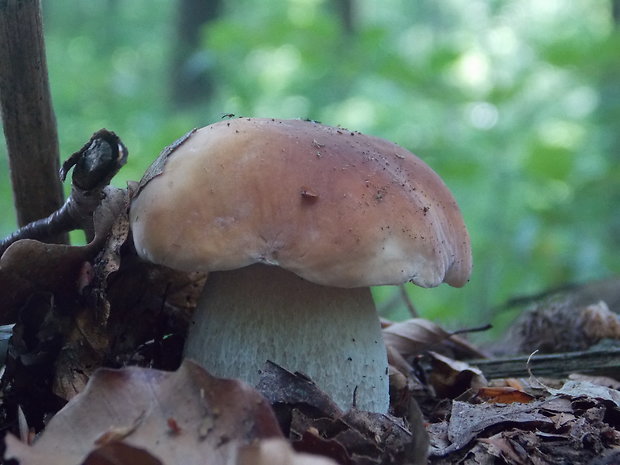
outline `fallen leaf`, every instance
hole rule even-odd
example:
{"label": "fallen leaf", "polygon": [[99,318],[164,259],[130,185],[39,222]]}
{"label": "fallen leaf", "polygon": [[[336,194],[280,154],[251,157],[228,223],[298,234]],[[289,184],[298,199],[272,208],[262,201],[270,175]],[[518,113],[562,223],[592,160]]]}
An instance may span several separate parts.
{"label": "fallen leaf", "polygon": [[253,444],[243,446],[240,450],[236,465],[339,465],[334,460],[314,454],[300,453],[295,452],[288,442],[282,439],[266,439]]}
{"label": "fallen leaf", "polygon": [[399,353],[405,357],[419,354],[439,344],[450,337],[449,333],[436,324],[428,320],[419,318],[414,318],[405,321],[391,324],[382,330],[383,335],[386,345],[393,347]]}
{"label": "fallen leaf", "polygon": [[74,246],[58,244],[49,244],[30,239],[24,239],[17,241],[7,248],[0,258],[0,287],[4,292],[0,300],[0,323],[14,323],[17,319],[17,311],[29,297],[36,293],[52,293],[58,297],[67,296],[71,298],[84,289],[85,283],[84,270],[102,248],[116,221],[128,204],[128,195],[126,191],[109,187],[105,189],[105,197],[94,215],[95,239],[85,246]]}
{"label": "fallen leaf", "polygon": [[256,387],[261,394],[267,398],[271,405],[285,404],[289,406],[294,406],[298,404],[305,404],[319,410],[326,416],[339,416],[343,413],[338,406],[333,402],[329,396],[325,393],[310,379],[306,376],[299,373],[293,373],[272,362],[268,361],[264,366],[258,383]]}
{"label": "fallen leaf", "polygon": [[570,380],[565,383],[561,389],[548,389],[552,394],[561,395],[565,395],[573,397],[589,397],[602,400],[610,401],[614,403],[616,407],[620,407],[620,392],[614,389],[599,385],[586,381],[578,381]]}
{"label": "fallen leaf", "polygon": [[535,397],[521,390],[510,387],[481,387],[476,394],[476,398],[485,402],[502,403],[507,404],[516,402],[523,403],[528,403],[534,400]]}
{"label": "fallen leaf", "polygon": [[419,318],[413,318],[402,322],[394,323],[384,325],[382,332],[386,346],[394,348],[399,353],[406,358],[414,356],[429,350],[441,351],[446,350],[451,354],[456,352],[465,356],[472,358],[483,358],[486,356],[464,339],[458,336],[446,331],[437,324],[425,319]]}
{"label": "fallen leaf", "polygon": [[33,294],[42,293],[52,293],[60,297],[77,294],[81,281],[80,276],[85,262],[92,260],[97,252],[96,247],[86,246],[72,246],[56,244],[48,244],[30,239],[22,239],[12,244],[4,253],[0,259],[0,287],[3,291],[0,301],[0,323],[4,324],[17,322],[17,312]]}
{"label": "fallen leaf", "polygon": [[488,384],[481,370],[464,362],[458,361],[434,352],[428,352],[431,362],[431,370],[429,378],[437,394],[441,397],[455,398],[462,394],[469,389],[476,390]]}
{"label": "fallen leaf", "polygon": [[161,461],[157,459],[143,449],[131,446],[122,442],[111,442],[95,449],[89,454],[81,465],[163,465]]}
{"label": "fallen leaf", "polygon": [[574,381],[586,381],[596,385],[604,386],[616,390],[620,390],[620,381],[611,377],[605,376],[595,376],[576,373],[568,375],[568,379]]}
{"label": "fallen leaf", "polygon": [[[275,364],[269,362],[264,367],[257,388],[271,403],[277,415],[283,432],[288,436],[296,450],[328,456],[345,465],[372,464],[393,465],[426,463],[426,452],[428,448],[428,439],[425,433],[421,415],[412,414],[408,418],[412,423],[411,430],[424,432],[414,438],[402,420],[383,414],[361,411],[354,408],[344,414],[310,379],[298,373],[293,374]],[[417,462],[414,456],[418,456],[423,461]]]}
{"label": "fallen leaf", "polygon": [[[181,463],[185,465],[205,464],[205,457],[209,457],[209,465],[223,465],[236,456],[238,447],[257,439],[282,436],[277,422],[266,400],[252,388],[239,381],[214,378],[194,362],[185,361],[176,373],[134,367],[117,370],[103,369],[96,371],[84,390],[67,404],[51,421],[43,433],[30,448],[11,435],[7,435],[5,458],[17,458],[21,465],[62,465],[82,462],[96,447],[96,441],[107,433],[122,432],[119,436],[129,446],[143,449],[164,464]],[[174,418],[180,429],[180,434],[170,435],[168,418]],[[200,429],[208,419],[212,426],[203,434]]]}
{"label": "fallen leaf", "polygon": [[538,442],[534,434],[529,432],[525,433],[517,434],[513,431],[509,431],[499,433],[488,438],[481,438],[477,441],[487,445],[489,453],[494,456],[503,460],[510,465],[529,465],[533,464],[531,453],[520,443],[525,438],[529,439],[530,445]]}

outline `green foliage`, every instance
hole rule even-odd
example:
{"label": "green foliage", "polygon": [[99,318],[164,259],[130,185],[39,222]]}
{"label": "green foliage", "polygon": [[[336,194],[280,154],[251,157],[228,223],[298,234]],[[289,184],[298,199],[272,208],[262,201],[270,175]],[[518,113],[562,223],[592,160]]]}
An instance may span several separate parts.
{"label": "green foliage", "polygon": [[[431,290],[408,287],[412,299],[425,316],[468,324],[491,320],[490,310],[510,296],[535,292],[561,283],[603,277],[620,271],[619,243],[620,217],[615,213],[620,195],[620,130],[620,67],[617,63],[620,36],[612,21],[609,2],[600,0],[552,1],[482,0],[356,1],[355,32],[345,33],[332,1],[318,0],[227,1],[223,17],[205,27],[202,55],[219,86],[209,105],[179,110],[168,101],[168,61],[173,49],[174,4],[163,0],[81,2],[57,0],[46,3],[45,16],[49,68],[63,154],[71,154],[100,126],[116,131],[130,149],[130,163],[115,182],[138,178],[160,149],[192,127],[208,124],[228,112],[247,116],[306,117],[334,125],[341,125],[393,140],[421,156],[442,176],[459,201],[473,240],[475,269],[471,282],[463,289],[440,288]],[[0,178],[0,209],[11,212],[8,178]],[[389,301],[393,288],[381,288],[374,291],[379,304]],[[387,315],[396,319],[407,317],[404,305],[399,305]],[[6,214],[0,232],[6,233],[15,226]],[[6,172],[4,157],[0,166]]]}

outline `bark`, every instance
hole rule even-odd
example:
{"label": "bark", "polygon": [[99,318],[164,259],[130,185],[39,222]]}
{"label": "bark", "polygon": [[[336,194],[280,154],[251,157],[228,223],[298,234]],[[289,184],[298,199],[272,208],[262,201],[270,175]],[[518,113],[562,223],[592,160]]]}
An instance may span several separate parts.
{"label": "bark", "polygon": [[531,357],[527,356],[470,361],[469,363],[481,369],[487,379],[493,379],[513,377],[529,377],[528,367],[534,376],[563,378],[574,373],[579,373],[591,375],[617,377],[620,373],[620,347],[604,350],[595,350],[535,355]]}
{"label": "bark", "polygon": [[[59,152],[55,118],[53,111],[47,74],[40,4],[40,0],[0,0],[0,101],[18,224],[23,225],[47,216],[63,204],[63,193],[59,175]],[[53,240],[67,242],[67,234]]]}
{"label": "bark", "polygon": [[[620,106],[618,102],[620,98],[620,65],[615,54],[607,59],[598,82],[599,96],[599,104],[595,124],[602,130],[601,135],[604,141],[603,149],[607,156],[611,166],[617,166],[620,161]],[[610,216],[607,225],[607,232],[612,247],[616,248],[620,247],[620,219],[615,213],[615,208],[605,210]],[[614,29],[610,38],[612,44],[618,43],[616,38],[620,32],[620,0],[611,0],[611,9],[610,14]],[[608,189],[602,194],[606,197],[598,200],[604,205],[617,205],[620,201],[620,192],[616,189]],[[608,182],[615,182],[615,178],[608,174]]]}

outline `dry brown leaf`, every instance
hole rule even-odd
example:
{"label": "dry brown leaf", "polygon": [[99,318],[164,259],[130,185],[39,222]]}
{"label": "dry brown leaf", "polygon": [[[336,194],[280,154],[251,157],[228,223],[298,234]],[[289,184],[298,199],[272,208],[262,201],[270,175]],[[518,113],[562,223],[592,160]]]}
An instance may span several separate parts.
{"label": "dry brown leaf", "polygon": [[293,406],[299,404],[305,404],[321,411],[323,415],[336,417],[342,415],[342,411],[332,400],[328,395],[324,392],[310,379],[306,376],[298,372],[293,373],[268,360],[262,370],[260,379],[256,386],[257,390],[273,405],[279,404]]}
{"label": "dry brown leaf", "polygon": [[502,403],[507,404],[516,402],[523,403],[528,403],[534,400],[535,397],[521,390],[506,386],[507,387],[483,387],[479,389],[476,395],[477,399],[487,402]]}
{"label": "dry brown leaf", "polygon": [[[490,454],[496,457],[501,458],[511,465],[530,465],[534,463],[528,452],[518,441],[512,438],[517,435],[513,432],[502,432],[488,438],[479,438],[478,441],[488,446]],[[523,440],[523,437],[534,436],[527,442],[535,443],[536,439],[534,433],[526,432],[521,432],[519,439]]]}
{"label": "dry brown leaf", "polygon": [[523,391],[524,387],[523,383],[516,378],[504,378],[505,386],[510,387]]}
{"label": "dry brown leaf", "polygon": [[295,452],[288,442],[283,439],[267,439],[241,448],[236,465],[337,465],[337,462],[329,458],[311,454]]}
{"label": "dry brown leaf", "polygon": [[[306,377],[298,373],[291,373],[275,364],[268,362],[263,368],[261,378],[257,387],[274,407],[280,421],[281,428],[293,443],[296,450],[330,457],[345,465],[372,464],[393,465],[407,463],[418,465],[412,457],[422,454],[425,462],[428,439],[424,430],[421,416],[408,415],[408,429],[402,420],[383,414],[362,411],[354,408],[344,414],[331,399]],[[424,433],[412,438],[412,432],[421,430]]]}
{"label": "dry brown leaf", "polygon": [[618,407],[620,407],[620,392],[614,389],[599,385],[586,381],[577,381],[569,380],[559,389],[548,389],[552,394],[569,396],[572,397],[588,397],[613,402]]}
{"label": "dry brown leaf", "polygon": [[99,447],[91,452],[86,459],[81,465],[163,465],[162,462],[154,457],[145,450],[131,446],[122,442],[112,442]]}
{"label": "dry brown leaf", "polygon": [[435,346],[450,337],[449,333],[436,324],[428,320],[420,318],[416,318],[392,324],[382,330],[385,343],[393,348],[404,357],[408,357],[419,354]]}
{"label": "dry brown leaf", "polygon": [[[81,463],[96,447],[96,442],[107,435],[122,440],[130,446],[143,449],[163,463],[224,465],[235,458],[239,446],[257,439],[281,436],[277,422],[266,400],[252,388],[236,380],[226,380],[213,377],[194,362],[186,361],[175,373],[134,367],[117,370],[103,369],[95,373],[84,390],[54,417],[40,438],[30,447],[8,434],[5,458],[17,458],[22,465],[60,465]],[[178,425],[179,434],[170,434],[170,418]],[[122,435],[111,434],[121,431]]]}
{"label": "dry brown leaf", "polygon": [[593,384],[607,387],[616,390],[620,390],[620,381],[616,379],[610,377],[604,376],[596,376],[586,375],[578,373],[573,373],[568,376],[568,379],[574,381],[583,381],[588,382]]}
{"label": "dry brown leaf", "polygon": [[556,390],[557,394],[542,393],[529,403],[514,402],[510,404],[476,403],[453,401],[449,412],[444,406],[432,414],[435,421],[427,425],[432,445],[430,464],[438,465],[469,464],[475,465],[500,463],[508,465],[548,465],[560,463],[600,465],[617,462],[598,461],[601,456],[612,458],[620,446],[620,410],[611,392],[576,384],[567,386],[563,393]]}
{"label": "dry brown leaf", "polygon": [[430,380],[437,394],[441,397],[455,398],[470,389],[476,390],[488,384],[481,370],[464,362],[458,361],[434,352],[427,352],[431,358],[432,369],[430,375]]}
{"label": "dry brown leaf", "polygon": [[407,358],[420,354],[428,350],[439,350],[442,346],[450,350],[465,354],[471,357],[478,357],[483,358],[486,356],[462,338],[458,336],[446,331],[438,325],[428,320],[420,318],[414,318],[408,320],[396,323],[392,323],[383,327],[382,332],[386,346],[391,347],[404,357]]}
{"label": "dry brown leaf", "polygon": [[[126,208],[129,196],[123,189],[105,188],[106,195],[94,216],[96,238],[86,246],[73,246],[58,244],[48,244],[30,239],[22,239],[12,244],[4,253],[0,259],[0,288],[4,291],[0,300],[0,323],[13,323],[17,317],[17,311],[29,297],[38,292],[52,293],[58,296],[79,294],[89,282],[85,282],[85,264],[91,262],[116,224],[116,220]],[[114,232],[122,243],[126,239],[127,231],[123,233],[117,228]]]}
{"label": "dry brown leaf", "polygon": [[404,374],[408,374],[412,372],[413,368],[409,362],[391,345],[386,345],[388,361],[388,364],[393,367],[397,370]]}
{"label": "dry brown leaf", "polygon": [[56,244],[47,244],[31,239],[22,239],[12,244],[4,253],[0,259],[0,287],[2,291],[2,299],[0,299],[0,322],[4,324],[16,322],[18,309],[35,293],[52,293],[59,296],[77,294],[79,288],[82,284],[80,279],[84,263],[93,259],[97,251],[94,247],[84,246],[80,247]]}
{"label": "dry brown leaf", "polygon": [[527,403],[532,402],[535,398],[531,395],[523,391],[508,387],[483,387],[478,390],[475,397],[477,400],[485,402],[506,404],[515,403]]}

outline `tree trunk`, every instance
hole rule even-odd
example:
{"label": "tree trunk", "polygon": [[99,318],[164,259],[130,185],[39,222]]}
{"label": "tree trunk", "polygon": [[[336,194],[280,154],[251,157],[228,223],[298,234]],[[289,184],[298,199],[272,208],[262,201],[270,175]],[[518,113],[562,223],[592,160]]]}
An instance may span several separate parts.
{"label": "tree trunk", "polygon": [[[18,224],[22,225],[47,216],[63,204],[63,193],[59,175],[59,152],[55,118],[53,112],[47,73],[40,6],[40,0],[0,0],[0,101]],[[55,240],[66,242],[68,236],[64,235]]]}
{"label": "tree trunk", "polygon": [[[598,84],[600,99],[599,97],[598,119],[596,123],[602,130],[605,143],[603,147],[604,152],[608,158],[611,166],[617,166],[620,161],[620,107],[617,103],[620,99],[620,65],[616,57],[608,61]],[[609,210],[610,216],[608,224],[608,234],[614,247],[620,247],[620,219],[615,213],[615,207]],[[612,34],[617,36],[620,32],[620,0],[611,0],[611,17],[614,27]],[[607,193],[608,199],[608,204],[617,206],[620,202],[620,192],[616,189],[612,189]]]}
{"label": "tree trunk", "polygon": [[335,6],[343,29],[345,33],[350,34],[354,33],[355,29],[354,10],[354,0],[335,0]]}
{"label": "tree trunk", "polygon": [[214,82],[210,72],[211,65],[207,53],[201,49],[202,29],[205,24],[218,16],[221,8],[221,0],[179,0],[176,27],[176,35],[175,46],[172,51],[171,68],[171,96],[173,104],[178,107],[203,102],[212,94]]}

